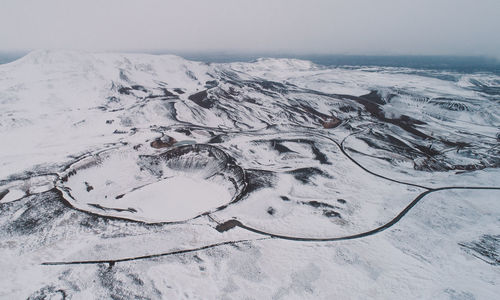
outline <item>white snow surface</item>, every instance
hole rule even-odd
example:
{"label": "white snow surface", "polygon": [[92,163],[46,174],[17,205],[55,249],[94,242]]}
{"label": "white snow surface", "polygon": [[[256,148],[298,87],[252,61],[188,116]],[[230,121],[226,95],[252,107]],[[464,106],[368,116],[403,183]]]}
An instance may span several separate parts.
{"label": "white snow surface", "polygon": [[[0,265],[0,298],[11,299],[135,299],[369,299],[496,299],[500,293],[500,148],[500,98],[497,75],[375,67],[337,68],[320,66],[303,60],[265,58],[246,63],[205,64],[170,55],[91,53],[46,50],[33,52],[17,61],[0,66]],[[218,227],[231,219],[255,230],[237,226],[224,231]],[[398,219],[398,215],[425,191],[421,200]],[[299,239],[352,238],[332,241],[283,239],[279,236]],[[324,123],[338,119],[331,129]]]}

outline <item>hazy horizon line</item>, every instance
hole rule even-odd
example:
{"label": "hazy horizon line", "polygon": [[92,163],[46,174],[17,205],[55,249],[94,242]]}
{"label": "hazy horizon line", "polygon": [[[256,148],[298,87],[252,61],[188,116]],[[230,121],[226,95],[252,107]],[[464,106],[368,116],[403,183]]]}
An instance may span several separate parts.
{"label": "hazy horizon line", "polygon": [[291,51],[251,51],[229,50],[201,50],[203,51],[187,50],[157,49],[119,49],[97,50],[62,48],[37,48],[33,49],[8,49],[4,50],[0,49],[0,54],[28,54],[35,51],[72,51],[86,53],[128,53],[137,54],[170,55],[180,55],[184,54],[191,55],[235,56],[252,56],[273,57],[277,55],[282,55],[288,57],[294,56],[299,57],[326,57],[330,56],[347,57],[443,57],[466,58],[478,58],[494,60],[500,63],[500,57],[486,54],[465,54],[443,53],[402,53],[366,52],[362,53],[354,52],[350,53],[342,52],[313,52]]}
{"label": "hazy horizon line", "polygon": [[94,51],[59,49],[38,49],[30,51],[26,50],[10,51],[6,51],[0,50],[0,65],[10,63],[20,59],[32,52],[37,51],[72,51],[84,53],[105,53],[128,54],[165,55],[175,55],[187,60],[213,63],[254,62],[261,58],[288,59],[296,59],[309,61],[315,64],[330,67],[399,67],[415,69],[423,69],[449,71],[461,73],[487,72],[500,75],[500,59],[485,55],[441,55],[397,54],[320,54],[316,53],[302,54],[298,54],[275,51],[264,52],[256,51],[185,51],[163,50],[154,49],[137,51],[133,50],[123,51]]}

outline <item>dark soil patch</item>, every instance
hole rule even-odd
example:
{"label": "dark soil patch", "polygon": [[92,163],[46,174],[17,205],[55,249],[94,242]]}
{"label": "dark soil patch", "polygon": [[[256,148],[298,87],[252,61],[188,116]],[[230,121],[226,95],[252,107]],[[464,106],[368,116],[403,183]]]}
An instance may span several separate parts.
{"label": "dark soil patch", "polygon": [[215,229],[221,233],[229,230],[232,229],[237,226],[241,225],[242,224],[238,221],[233,219],[217,225]]}
{"label": "dark soil patch", "polygon": [[311,177],[316,176],[322,176],[327,178],[331,178],[330,176],[321,170],[317,168],[311,167],[307,168],[300,168],[292,171],[286,172],[293,175],[295,179],[299,180],[300,181],[305,184],[311,183]]}
{"label": "dark soil patch", "polygon": [[178,141],[173,138],[174,137],[167,136],[163,136],[165,137],[155,139],[155,140],[150,143],[150,145],[151,147],[156,149],[167,148],[173,146]]}

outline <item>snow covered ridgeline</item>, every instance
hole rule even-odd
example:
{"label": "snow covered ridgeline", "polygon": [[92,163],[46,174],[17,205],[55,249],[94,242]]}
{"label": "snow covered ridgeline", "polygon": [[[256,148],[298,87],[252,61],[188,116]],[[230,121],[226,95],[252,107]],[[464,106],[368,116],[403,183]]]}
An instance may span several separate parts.
{"label": "snow covered ridgeline", "polygon": [[[352,198],[359,214],[366,205],[360,195],[344,195],[351,185],[364,185],[375,180],[367,178],[362,183],[356,182],[356,176],[341,183],[339,169],[349,170],[349,175],[360,172],[348,159],[344,165],[341,151],[331,149],[332,143],[320,136],[326,134],[339,143],[342,137],[350,135],[343,146],[351,156],[381,174],[388,173],[411,182],[440,187],[452,172],[494,168],[500,165],[496,136],[498,101],[490,86],[496,80],[493,75],[463,75],[450,73],[443,79],[435,73],[396,68],[326,68],[304,61],[285,59],[261,59],[253,63],[207,64],[187,61],[179,57],[130,54],[96,54],[38,51],[12,63],[0,67],[0,93],[2,108],[0,128],[3,138],[0,176],[5,178],[3,201],[11,201],[32,193],[47,190],[55,186],[54,175],[64,177],[80,164],[97,159],[96,167],[85,169],[85,178],[74,177],[61,187],[74,207],[100,214],[118,216],[150,222],[177,221],[187,219],[184,214],[166,217],[155,216],[150,218],[140,213],[139,199],[179,180],[153,172],[139,163],[146,157],[156,157],[160,152],[183,143],[201,143],[216,144],[249,173],[267,172],[268,184],[259,183],[275,194],[265,199],[295,198],[294,193],[301,196],[293,204],[313,203],[329,216],[342,216],[336,199],[328,199],[333,191],[339,194],[338,199]],[[202,185],[218,196],[208,200],[206,209],[195,210],[191,217],[231,202],[240,193],[243,174],[227,192]],[[165,149],[155,150],[151,143],[170,136],[173,142],[159,142]],[[274,204],[267,208],[275,221],[280,214]],[[459,183],[470,175],[464,174],[452,177]],[[18,178],[30,178],[30,187],[23,181]],[[331,191],[311,187],[327,186]],[[430,177],[442,179],[429,182]]]}

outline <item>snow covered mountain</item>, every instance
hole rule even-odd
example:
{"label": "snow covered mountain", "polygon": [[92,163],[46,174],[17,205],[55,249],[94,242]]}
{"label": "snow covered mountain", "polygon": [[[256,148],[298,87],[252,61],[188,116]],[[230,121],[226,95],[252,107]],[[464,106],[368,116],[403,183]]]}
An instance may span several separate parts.
{"label": "snow covered mountain", "polygon": [[382,298],[410,298],[493,299],[499,292],[500,215],[500,77],[487,73],[464,74],[404,68],[360,67],[329,68],[294,59],[262,59],[249,63],[205,64],[167,55],[103,54],[57,51],[35,51],[19,60],[0,66],[0,267],[5,275],[0,280],[0,296],[7,298],[153,298]]}

